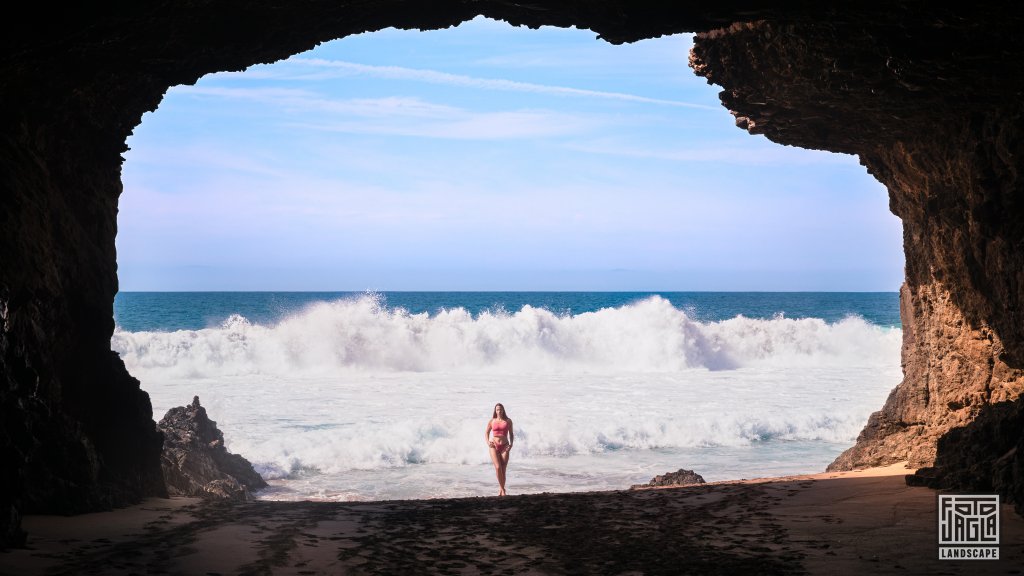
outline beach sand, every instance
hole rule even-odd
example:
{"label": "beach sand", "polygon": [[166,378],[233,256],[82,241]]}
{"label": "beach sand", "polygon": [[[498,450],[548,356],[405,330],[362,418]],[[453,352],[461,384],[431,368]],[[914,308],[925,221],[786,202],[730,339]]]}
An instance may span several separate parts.
{"label": "beach sand", "polygon": [[904,475],[911,471],[899,465],[859,471],[721,482],[674,488],[476,498],[348,503],[305,502],[232,504],[185,498],[151,499],[135,507],[71,517],[26,516],[23,526],[29,533],[28,548],[0,553],[0,574],[63,574],[519,574],[1021,574],[1024,570],[1024,520],[1005,504],[1001,510],[1000,561],[938,560],[937,491],[905,485]]}

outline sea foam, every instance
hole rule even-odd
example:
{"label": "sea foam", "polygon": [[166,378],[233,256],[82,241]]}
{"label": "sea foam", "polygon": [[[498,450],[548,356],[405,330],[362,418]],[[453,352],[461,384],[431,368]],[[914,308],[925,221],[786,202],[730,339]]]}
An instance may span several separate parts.
{"label": "sea foam", "polygon": [[492,493],[493,477],[482,431],[495,401],[504,402],[515,422],[514,480],[518,491],[556,491],[623,487],[680,466],[695,469],[709,479],[820,470],[850,442],[900,379],[900,329],[877,327],[854,315],[832,324],[819,319],[737,317],[703,323],[657,296],[622,306],[572,315],[525,305],[517,311],[492,310],[473,315],[460,307],[421,315],[384,305],[380,297],[362,296],[311,305],[274,324],[260,325],[236,315],[208,329],[167,332],[115,332],[111,344],[151,396],[156,416],[198,394],[225,434],[229,449],[246,456],[275,486],[265,497],[280,499],[418,498]]}
{"label": "sea foam", "polygon": [[417,314],[384,306],[378,297],[364,297],[317,303],[273,325],[258,325],[234,314],[217,327],[169,332],[128,332],[117,329],[110,344],[132,370],[158,369],[189,377],[209,377],[244,374],[312,375],[344,372],[457,371],[576,372],[617,370],[663,372],[694,368],[725,370],[765,363],[812,365],[821,363],[889,361],[901,338],[899,330],[879,327],[853,316],[831,325],[819,319],[753,319],[740,316],[719,322],[699,323],[657,295],[629,305],[573,315],[562,315],[528,305],[515,312],[489,311],[474,316],[460,308]]}

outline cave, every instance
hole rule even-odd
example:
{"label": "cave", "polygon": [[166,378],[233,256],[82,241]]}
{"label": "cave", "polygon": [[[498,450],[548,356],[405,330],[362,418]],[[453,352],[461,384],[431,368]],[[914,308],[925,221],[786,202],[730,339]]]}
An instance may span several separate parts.
{"label": "cave", "polygon": [[155,427],[149,398],[110,347],[117,280],[115,241],[122,158],[128,136],[171,86],[195,83],[202,75],[277,61],[326,41],[385,28],[434,29],[452,26],[480,15],[521,26],[574,26],[594,31],[604,42],[621,43],[675,33],[696,32],[690,70],[721,87],[720,102],[734,114],[737,126],[779,144],[853,154],[889,191],[891,211],[903,221],[907,279],[900,290],[904,379],[865,426],[856,443],[829,467],[838,470],[904,461],[921,470],[911,478],[933,487],[995,491],[1024,512],[1024,182],[1018,175],[1024,111],[1024,37],[1020,33],[1024,8],[988,2],[951,8],[917,2],[870,2],[851,7],[796,1],[730,1],[709,5],[625,1],[520,3],[486,0],[335,2],[316,0],[299,4],[284,2],[74,5],[55,12],[35,5],[5,33],[0,92],[0,223],[0,547],[23,543],[22,513],[72,514],[124,505],[165,493],[159,460],[162,438]]}

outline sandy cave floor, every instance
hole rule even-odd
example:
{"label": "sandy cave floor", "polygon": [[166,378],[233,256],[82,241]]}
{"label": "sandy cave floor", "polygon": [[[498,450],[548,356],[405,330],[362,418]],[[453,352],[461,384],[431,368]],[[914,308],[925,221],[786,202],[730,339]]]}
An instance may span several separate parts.
{"label": "sandy cave floor", "polygon": [[937,491],[904,484],[905,466],[899,465],[858,471],[723,482],[674,488],[477,498],[346,503],[308,502],[228,504],[188,498],[151,499],[130,508],[71,517],[27,516],[22,526],[29,532],[28,548],[0,553],[0,574],[226,574],[742,574],[1024,574],[1024,520],[1005,504],[1001,508],[1000,560],[938,560]]}

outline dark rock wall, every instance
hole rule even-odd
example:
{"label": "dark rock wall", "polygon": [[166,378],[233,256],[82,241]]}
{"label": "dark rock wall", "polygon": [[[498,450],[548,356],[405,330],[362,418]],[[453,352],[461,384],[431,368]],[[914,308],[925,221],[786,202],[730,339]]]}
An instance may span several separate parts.
{"label": "dark rock wall", "polygon": [[[114,247],[116,204],[120,190],[118,153],[123,147],[123,138],[111,152],[115,136],[88,129],[74,130],[73,113],[54,107],[48,126],[21,118],[5,123],[0,142],[0,308],[3,312],[0,340],[0,519],[17,518],[16,507],[39,512],[78,512],[129,503],[144,495],[162,492],[157,455],[162,440],[153,423],[149,399],[108,346],[113,327],[111,298],[117,287]],[[18,541],[17,523],[0,524],[0,544],[6,535]]]}
{"label": "dark rock wall", "polygon": [[[696,72],[723,86],[722,101],[737,117],[737,125],[779,143],[857,154],[868,171],[889,188],[891,210],[903,220],[907,281],[901,289],[904,381],[891,393],[884,407],[870,418],[856,445],[839,457],[829,468],[844,469],[908,460],[914,466],[962,467],[961,460],[992,465],[1005,456],[1006,469],[1020,469],[1023,455],[1005,455],[1012,443],[973,444],[941,438],[992,438],[992,434],[962,434],[981,413],[1010,414],[994,407],[1019,399],[1024,386],[1024,183],[1018,176],[1024,152],[1021,60],[1007,55],[1024,53],[1020,13],[1002,13],[982,24],[967,17],[986,18],[984,14],[894,12],[875,23],[843,20],[781,23],[768,21],[740,24],[699,35],[690,61]],[[974,474],[947,474],[947,486],[965,488],[992,486],[976,465]],[[1004,436],[1024,435],[1019,423]],[[937,463],[938,446],[947,446]]]}
{"label": "dark rock wall", "polygon": [[573,25],[594,30],[611,43],[703,29],[691,61],[696,71],[724,88],[722,99],[742,127],[784,144],[859,154],[866,168],[890,189],[893,211],[904,220],[908,279],[903,291],[906,379],[866,427],[860,442],[834,465],[846,467],[906,458],[923,465],[935,459],[935,440],[954,426],[968,426],[983,408],[1020,395],[1024,340],[1021,186],[1019,180],[1022,61],[1021,8],[1007,3],[976,3],[953,12],[922,2],[865,2],[839,9],[820,2],[727,1],[710,4],[615,0],[509,2],[457,0],[431,2],[311,0],[302,3],[254,0],[245,3],[175,2],[72,4],[57,10],[42,4],[31,4],[0,36],[0,379],[0,545],[18,540],[19,511],[74,512],[121,504],[163,491],[159,464],[160,442],[147,396],[109,349],[113,298],[117,288],[114,239],[124,140],[170,86],[192,83],[207,73],[278,60],[327,40],[386,27],[440,28],[483,14],[519,25]]}

